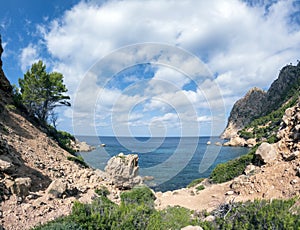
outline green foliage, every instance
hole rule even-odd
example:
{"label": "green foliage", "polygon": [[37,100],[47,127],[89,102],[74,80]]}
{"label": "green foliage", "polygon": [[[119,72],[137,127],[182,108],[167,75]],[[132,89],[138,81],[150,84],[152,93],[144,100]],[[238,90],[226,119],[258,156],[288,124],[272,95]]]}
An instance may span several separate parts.
{"label": "green foliage", "polygon": [[59,131],[57,130],[53,127],[49,125],[48,124],[47,129],[48,135],[55,139],[56,140],[60,147],[64,149],[70,153],[74,155],[75,153],[75,152],[71,147],[71,141],[75,141],[75,137],[69,133],[64,131]]}
{"label": "green foliage", "polygon": [[23,106],[22,101],[22,96],[21,96],[19,88],[14,84],[12,85],[13,89],[12,92],[14,105],[19,108],[21,108]]}
{"label": "green foliage", "polygon": [[88,168],[89,167],[84,160],[82,156],[68,156],[67,159],[71,161],[73,161],[78,164],[84,167],[84,168]]}
{"label": "green foliage", "polygon": [[125,192],[124,191],[121,195],[121,204],[127,206],[125,205],[135,204],[139,205],[144,204],[150,207],[154,207],[154,204],[155,196],[151,190],[148,187],[144,186],[137,186],[132,189],[132,190]]}
{"label": "green foliage", "polygon": [[204,185],[200,185],[195,188],[197,189],[195,190],[200,191],[205,189],[205,186]]}
{"label": "green foliage", "polygon": [[251,149],[249,153],[238,158],[229,161],[224,163],[218,164],[215,169],[211,172],[210,179],[215,183],[222,183],[230,180],[242,174],[244,171],[247,165],[248,165],[254,161],[254,154],[256,150],[258,147],[258,145]]}
{"label": "green foliage", "polygon": [[[279,129],[281,121],[286,109],[296,105],[299,96],[299,92],[298,92],[293,95],[288,102],[284,104],[279,108],[273,111],[266,115],[261,117],[254,120],[248,125],[243,129],[238,132],[238,133],[242,138],[246,139],[255,138],[259,141],[263,139],[264,138],[266,138],[269,143],[273,143],[277,142],[276,133]],[[246,131],[250,129],[250,128],[254,129],[251,131]]]}
{"label": "green foliage", "polygon": [[48,223],[42,226],[40,226],[33,229],[35,230],[70,230],[85,230],[82,228],[77,224],[67,218],[60,218],[56,220]]}
{"label": "green foliage", "polygon": [[[223,210],[216,210],[214,214],[218,216],[217,217],[214,223],[216,229],[300,229],[300,220],[298,214],[294,214],[290,211],[295,202],[295,199],[291,199],[289,200],[271,200],[273,201],[258,200],[251,202],[249,201],[245,203],[235,203],[227,205]],[[297,209],[299,210],[299,206]]]}
{"label": "green foliage", "polygon": [[199,224],[196,220],[192,220],[191,217],[192,212],[189,210],[185,208],[177,206],[173,207],[169,207],[159,212],[154,212],[150,218],[149,223],[146,229],[149,230],[156,230],[175,229],[180,229],[186,226],[191,225],[195,225]]}
{"label": "green foliage", "polygon": [[201,183],[205,178],[200,178],[193,180],[188,186],[187,184],[187,188],[190,188],[195,186]]}
{"label": "green foliage", "polygon": [[7,110],[12,111],[16,110],[16,106],[14,105],[9,104],[5,105],[5,107]]}
{"label": "green foliage", "polygon": [[95,190],[95,193],[99,194],[98,195],[107,197],[110,193],[107,187],[106,187],[102,185],[101,187]]}
{"label": "green foliage", "polygon": [[30,114],[38,118],[42,125],[46,125],[49,114],[55,107],[62,105],[70,106],[70,103],[67,101],[71,98],[63,94],[67,92],[67,87],[63,84],[63,75],[57,72],[47,73],[46,68],[42,61],[37,61],[39,62],[33,64],[30,70],[27,71],[24,75],[24,79],[19,79],[19,84],[21,89],[21,93],[22,101],[25,106]]}

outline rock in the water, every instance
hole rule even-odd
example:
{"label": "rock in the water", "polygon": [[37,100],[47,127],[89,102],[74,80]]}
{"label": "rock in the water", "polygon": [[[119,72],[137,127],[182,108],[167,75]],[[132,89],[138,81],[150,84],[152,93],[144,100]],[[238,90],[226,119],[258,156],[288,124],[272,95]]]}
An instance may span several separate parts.
{"label": "rock in the water", "polygon": [[142,179],[138,174],[139,167],[138,166],[138,155],[134,154],[125,155],[121,152],[120,154],[111,158],[108,162],[106,168],[105,166],[105,171],[108,177],[117,188],[124,189],[128,189],[132,188],[136,185],[138,185],[142,183]]}
{"label": "rock in the water", "polygon": [[67,182],[66,184],[63,180],[59,179],[54,181],[48,186],[47,191],[46,191],[49,195],[54,197],[55,198],[60,198],[62,197],[65,192],[66,194],[67,188]]}
{"label": "rock in the water", "polygon": [[262,162],[266,164],[275,161],[277,156],[277,152],[275,146],[271,144],[264,142],[258,147],[258,148],[255,153],[255,154]]}
{"label": "rock in the water", "polygon": [[224,142],[224,146],[239,146],[243,147],[247,145],[247,142],[242,138],[237,136],[232,138],[231,137],[230,141],[229,141],[225,143]]}

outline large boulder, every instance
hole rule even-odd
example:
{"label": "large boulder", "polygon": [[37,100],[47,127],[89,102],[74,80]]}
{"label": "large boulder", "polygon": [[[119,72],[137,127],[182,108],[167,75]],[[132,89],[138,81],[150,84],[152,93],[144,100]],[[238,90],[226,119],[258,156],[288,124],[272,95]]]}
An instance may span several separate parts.
{"label": "large boulder", "polygon": [[277,151],[275,145],[264,142],[258,147],[258,148],[255,153],[255,154],[259,160],[260,159],[264,164],[270,163],[276,160],[277,158]]}
{"label": "large boulder", "polygon": [[130,189],[134,187],[136,185],[138,185],[142,183],[142,179],[138,174],[139,167],[138,164],[138,156],[137,154],[133,154],[125,155],[121,153],[116,156],[113,157],[109,160],[105,169],[107,176],[117,188],[124,189]]}
{"label": "large boulder", "polygon": [[67,183],[62,180],[63,179],[57,179],[59,180],[54,180],[49,186],[46,191],[49,196],[55,198],[62,198],[62,196],[66,193],[67,189]]}

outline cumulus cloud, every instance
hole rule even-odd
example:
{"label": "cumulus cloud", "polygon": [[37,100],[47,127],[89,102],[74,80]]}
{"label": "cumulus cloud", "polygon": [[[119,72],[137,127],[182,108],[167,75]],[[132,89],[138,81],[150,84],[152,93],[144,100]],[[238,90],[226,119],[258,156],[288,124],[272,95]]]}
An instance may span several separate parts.
{"label": "cumulus cloud", "polygon": [[[107,120],[113,111],[116,118],[114,122],[133,124],[142,127],[154,121],[163,121],[173,127],[179,122],[173,116],[172,107],[187,121],[192,119],[198,123],[211,121],[217,115],[212,110],[224,107],[228,113],[234,101],[246,93],[251,87],[256,86],[266,89],[276,77],[282,66],[298,59],[300,48],[299,42],[300,36],[299,26],[292,21],[290,16],[299,13],[299,7],[295,7],[294,0],[268,2],[256,5],[237,0],[227,1],[218,0],[206,1],[142,1],[132,0],[130,1],[109,1],[99,4],[95,1],[83,1],[64,13],[61,17],[52,21],[47,25],[38,25],[41,36],[50,56],[54,59],[53,69],[64,74],[66,83],[73,98],[80,96],[76,103],[83,116],[96,104],[97,118],[97,123],[103,125],[112,121]],[[123,82],[130,86],[123,88],[105,88],[105,79],[112,78],[111,74],[128,67],[129,63],[148,62],[166,63],[164,66],[156,66],[153,70],[153,78],[146,80],[139,75],[124,76]],[[93,64],[98,63],[102,58],[112,54],[121,47],[139,43],[148,43],[148,42],[165,44],[176,47],[172,53],[162,53],[159,47],[145,46],[135,50],[127,49],[114,55],[109,69],[99,69],[92,73],[97,76],[85,85],[83,93],[77,91],[79,83],[86,80],[85,76]],[[23,70],[40,55],[36,47],[30,43],[22,52],[19,59]],[[148,117],[141,114],[152,111],[162,112]],[[141,106],[132,115],[128,115],[137,105]],[[192,110],[197,112],[191,117],[186,110]],[[224,128],[224,124],[218,127],[219,133]],[[200,65],[201,59],[206,65]],[[176,51],[182,48],[186,50]]]}
{"label": "cumulus cloud", "polygon": [[30,45],[23,49],[20,55],[20,62],[21,68],[23,72],[26,72],[27,70],[31,65],[39,60],[39,52],[37,47],[32,44],[28,44]]}

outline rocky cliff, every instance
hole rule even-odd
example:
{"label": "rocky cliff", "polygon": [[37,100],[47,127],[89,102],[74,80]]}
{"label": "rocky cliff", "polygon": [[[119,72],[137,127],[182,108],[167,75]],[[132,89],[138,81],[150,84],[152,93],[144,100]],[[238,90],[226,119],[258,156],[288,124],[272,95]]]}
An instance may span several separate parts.
{"label": "rocky cliff", "polygon": [[264,100],[266,96],[266,92],[258,88],[252,88],[243,98],[237,101],[234,105],[229,117],[227,126],[225,130],[222,135],[222,138],[229,139],[237,135],[238,130],[240,130],[248,124],[254,119],[258,117],[261,113],[263,106]]}
{"label": "rocky cliff", "polygon": [[271,85],[267,93],[260,89],[256,88],[251,89],[244,97],[236,102],[233,107],[229,117],[227,126],[223,133],[221,137],[225,139],[229,139],[233,137],[237,136],[238,131],[242,129],[255,119],[266,115],[279,108],[286,102],[295,94],[299,94],[300,80],[300,62],[297,66],[289,65],[285,66],[280,72],[278,77]]}

